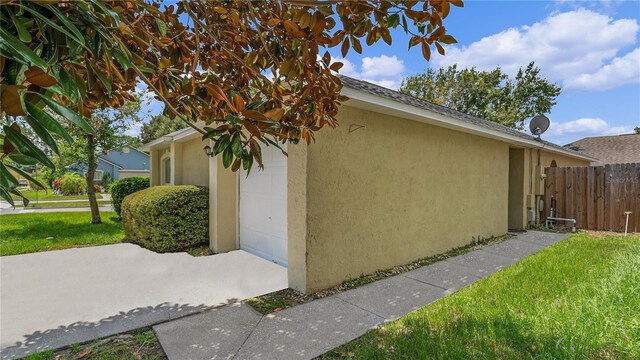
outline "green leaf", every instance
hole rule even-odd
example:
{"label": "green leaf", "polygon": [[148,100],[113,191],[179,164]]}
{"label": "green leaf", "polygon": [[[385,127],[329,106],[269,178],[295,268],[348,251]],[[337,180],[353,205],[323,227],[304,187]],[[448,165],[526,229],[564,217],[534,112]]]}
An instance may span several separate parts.
{"label": "green leaf", "polygon": [[250,171],[251,168],[253,163],[253,157],[250,153],[246,152],[244,152],[242,157],[243,165],[244,170],[246,170]]}
{"label": "green leaf", "polygon": [[25,178],[39,187],[46,190],[46,187],[40,182],[30,175],[30,174],[19,168],[8,164],[5,166],[13,170]]}
{"label": "green leaf", "polygon": [[233,152],[231,147],[227,147],[223,153],[223,165],[225,168],[229,168],[229,166],[231,166],[233,159]]}
{"label": "green leaf", "polygon": [[153,68],[144,66],[137,66],[137,67],[141,72],[148,73],[155,73],[155,70]]}
{"label": "green leaf", "polygon": [[214,155],[217,155],[227,149],[230,143],[230,138],[228,134],[225,135],[220,137],[216,142],[213,147]]}
{"label": "green leaf", "polygon": [[15,129],[4,124],[3,129],[5,133],[5,141],[9,141],[19,152],[35,159],[46,166],[52,169],[55,169],[55,165],[53,163],[46,155],[45,153],[36,146],[26,137]]}
{"label": "green leaf", "polygon": [[72,110],[65,106],[57,102],[52,98],[42,94],[38,94],[49,108],[58,114],[62,116],[78,126],[87,133],[93,135],[97,135],[93,129],[89,123],[82,117]]}
{"label": "green leaf", "polygon": [[60,152],[54,139],[49,133],[34,117],[30,116],[26,116],[25,119],[32,129],[40,139],[52,149],[56,154],[60,155]]}
{"label": "green leaf", "polygon": [[259,106],[263,104],[263,101],[259,100],[254,102],[253,102],[247,105],[245,109],[250,110],[254,110],[258,108]]}
{"label": "green leaf", "polygon": [[117,24],[121,23],[120,22],[119,14],[116,12],[109,9],[102,4],[102,0],[91,0],[89,1],[98,7],[102,10],[104,14],[108,15],[115,19]]}
{"label": "green leaf", "polygon": [[19,4],[20,8],[25,10],[41,20],[49,26],[63,33],[71,38],[84,47],[85,43],[84,39],[81,33],[73,25],[73,27],[78,33],[77,35],[73,33],[73,31],[68,30],[64,28],[50,19],[45,16],[40,12],[29,7],[21,4]]}
{"label": "green leaf", "polygon": [[166,36],[167,30],[167,25],[163,21],[156,17],[155,19],[156,25],[157,25],[159,30],[162,35],[162,36]]}
{"label": "green leaf", "polygon": [[235,133],[232,138],[231,143],[232,152],[238,157],[242,156],[243,149],[242,145],[242,141],[238,133]]}
{"label": "green leaf", "polygon": [[19,38],[22,42],[29,43],[32,41],[32,37],[29,32],[26,28],[24,24],[24,19],[21,17],[16,17],[13,13],[13,11],[8,11],[12,21],[17,30]]}
{"label": "green leaf", "polygon": [[26,102],[26,109],[28,113],[29,117],[31,117],[41,125],[48,130],[58,135],[66,141],[67,143],[72,144],[73,140],[64,127],[57,122],[54,118],[45,111],[41,109],[37,106],[29,102]]}
{"label": "green leaf", "polygon": [[25,207],[29,205],[30,200],[25,196],[16,188],[12,188],[10,191],[10,193],[12,193],[18,196],[22,199],[23,205]]}
{"label": "green leaf", "polygon": [[202,140],[211,139],[215,137],[219,136],[225,133],[227,131],[223,129],[217,130],[219,129],[214,129],[210,127],[204,127],[204,130],[207,132],[202,136]]}
{"label": "green leaf", "polygon": [[5,163],[0,162],[0,186],[3,186],[7,188],[13,188],[18,186],[19,184],[18,180],[9,171],[4,164]]}
{"label": "green leaf", "polygon": [[84,45],[84,36],[76,26],[59,10],[57,5],[47,5],[46,8],[54,14],[71,32],[75,35],[76,39],[81,39],[80,43]]}
{"label": "green leaf", "polygon": [[387,27],[394,28],[399,24],[400,19],[399,14],[396,13],[389,16],[387,24]]}
{"label": "green leaf", "polygon": [[5,188],[4,186],[0,185],[0,197],[1,197],[6,201],[12,205],[14,208],[15,206],[13,199],[9,193],[9,189]]}
{"label": "green leaf", "polygon": [[80,95],[78,88],[76,84],[75,77],[68,73],[64,68],[60,68],[58,79],[62,89],[64,95],[68,97],[75,102],[79,101]]}
{"label": "green leaf", "polygon": [[107,92],[109,95],[112,91],[112,87],[110,82],[106,77],[100,70],[96,68],[91,65],[95,74],[100,80],[103,84],[104,85]]}
{"label": "green leaf", "polygon": [[125,71],[130,67],[131,63],[131,59],[126,56],[126,55],[119,51],[114,51],[113,54],[114,56],[122,66]]}
{"label": "green leaf", "polygon": [[0,38],[3,38],[0,42],[0,55],[28,65],[33,65],[43,69],[47,68],[45,61],[41,58],[32,50],[2,27],[0,27]]}
{"label": "green leaf", "polygon": [[37,160],[23,154],[13,153],[8,157],[14,162],[23,165],[32,165],[39,164]]}

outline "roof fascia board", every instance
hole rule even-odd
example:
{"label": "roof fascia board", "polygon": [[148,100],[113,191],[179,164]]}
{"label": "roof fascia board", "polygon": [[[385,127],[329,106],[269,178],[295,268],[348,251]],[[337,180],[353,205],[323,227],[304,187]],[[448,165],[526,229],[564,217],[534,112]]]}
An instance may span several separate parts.
{"label": "roof fascia board", "polygon": [[120,169],[124,168],[123,167],[117,164],[103,158],[104,157],[98,156],[98,159],[107,163]]}
{"label": "roof fascia board", "polygon": [[143,151],[147,151],[160,149],[166,147],[162,145],[167,145],[171,142],[173,141],[173,137],[168,135],[166,135],[151,141],[148,143],[144,144],[139,148],[143,150]]}

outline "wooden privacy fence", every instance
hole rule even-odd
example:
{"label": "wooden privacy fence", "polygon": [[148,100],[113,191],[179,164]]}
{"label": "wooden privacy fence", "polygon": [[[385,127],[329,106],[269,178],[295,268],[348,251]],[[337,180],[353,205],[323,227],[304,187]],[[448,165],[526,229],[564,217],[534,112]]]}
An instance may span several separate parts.
{"label": "wooden privacy fence", "polygon": [[640,163],[636,164],[615,164],[602,166],[582,167],[546,168],[543,218],[551,216],[550,209],[554,198],[556,207],[555,217],[576,219],[578,228],[594,230],[624,231],[625,223],[625,212],[630,210],[628,232],[640,232]]}

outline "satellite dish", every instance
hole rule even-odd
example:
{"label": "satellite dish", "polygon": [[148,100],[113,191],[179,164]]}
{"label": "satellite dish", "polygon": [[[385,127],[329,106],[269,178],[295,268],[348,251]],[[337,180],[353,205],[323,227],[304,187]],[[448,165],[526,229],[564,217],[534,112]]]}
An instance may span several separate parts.
{"label": "satellite dish", "polygon": [[530,130],[532,134],[532,135],[537,136],[539,140],[540,139],[540,135],[544,133],[549,127],[550,123],[550,121],[546,116],[542,115],[536,115],[531,121],[529,125]]}
{"label": "satellite dish", "polygon": [[129,147],[126,146],[122,148],[122,152],[125,154],[128,154],[130,150]]}

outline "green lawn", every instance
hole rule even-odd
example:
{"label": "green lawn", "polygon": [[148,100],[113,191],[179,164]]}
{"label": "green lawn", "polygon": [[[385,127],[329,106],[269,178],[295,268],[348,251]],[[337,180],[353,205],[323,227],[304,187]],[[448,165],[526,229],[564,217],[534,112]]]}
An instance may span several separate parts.
{"label": "green lawn", "polygon": [[167,359],[152,329],[145,329],[131,333],[118,335],[84,344],[74,344],[65,349],[55,351],[51,350],[31,355],[24,358],[24,360],[77,360],[77,359],[90,360],[163,360]]}
{"label": "green lawn", "polygon": [[124,237],[121,223],[117,220],[115,212],[101,212],[102,224],[90,225],[90,212],[62,212],[58,213],[39,213],[0,215],[0,255],[11,255],[69,248],[73,247],[111,244],[120,242]]}
{"label": "green lawn", "polygon": [[[89,203],[87,199],[87,201],[79,201],[59,202],[55,202],[47,203],[49,202],[42,203],[30,202],[26,208],[57,208],[80,207],[89,207]],[[97,201],[99,206],[103,206],[111,204],[111,201],[105,200],[101,201]],[[25,206],[20,202],[16,204],[16,208],[21,208]]]}
{"label": "green lawn", "polygon": [[551,359],[640,359],[640,236],[618,237],[609,236],[600,238],[580,233],[454,294],[370,332],[358,339],[326,354],[322,358],[395,359],[519,359],[528,358]]}
{"label": "green lawn", "polygon": [[[54,194],[52,189],[48,189],[45,193],[44,189],[37,192],[38,200],[41,201],[66,200],[76,200],[87,199],[87,195],[76,195],[66,196]],[[20,192],[31,201],[35,201],[36,197],[36,190],[26,190]],[[15,195],[11,195],[14,200],[22,200]],[[96,194],[97,200],[102,198],[101,194]]]}

